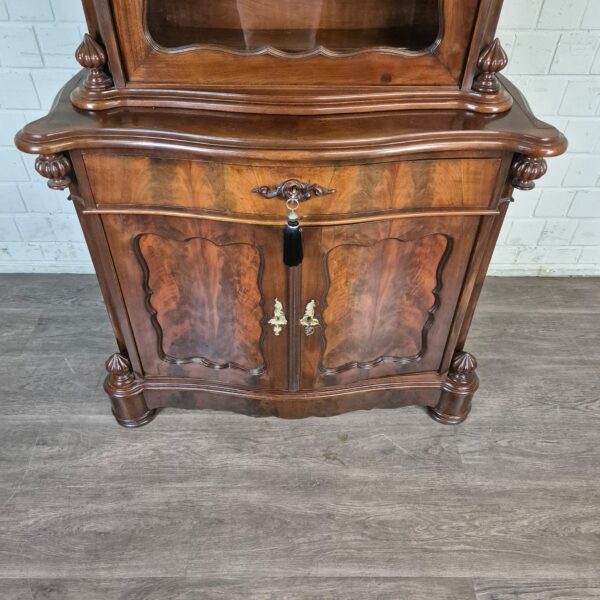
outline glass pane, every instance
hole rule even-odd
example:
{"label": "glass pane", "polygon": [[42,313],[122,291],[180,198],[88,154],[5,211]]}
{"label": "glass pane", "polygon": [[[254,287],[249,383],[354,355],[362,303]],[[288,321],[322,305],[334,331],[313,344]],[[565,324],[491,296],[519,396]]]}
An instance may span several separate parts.
{"label": "glass pane", "polygon": [[440,28],[440,0],[147,0],[147,24],[149,32],[156,43],[169,49],[196,44],[218,45],[240,51],[252,51],[269,46],[286,52],[305,52],[320,46],[339,52],[349,52],[372,47],[388,47],[417,51],[426,49],[436,41]]}

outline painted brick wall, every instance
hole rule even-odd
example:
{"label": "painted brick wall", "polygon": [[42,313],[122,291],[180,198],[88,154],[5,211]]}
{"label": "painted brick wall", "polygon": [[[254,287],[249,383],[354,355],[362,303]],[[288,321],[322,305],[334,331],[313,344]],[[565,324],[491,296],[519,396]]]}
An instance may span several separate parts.
{"label": "painted brick wall", "polygon": [[90,272],[92,267],[73,207],[67,199],[67,192],[52,192],[34,170],[34,157],[20,153],[13,146],[13,136],[25,122],[39,118],[47,112],[58,90],[79,68],[72,55],[86,30],[80,0],[0,0],[0,271],[25,272]]}
{"label": "painted brick wall", "polygon": [[[514,82],[524,90],[536,114],[565,131],[570,140],[570,150],[566,156],[549,161],[549,173],[533,192],[517,192],[494,257],[491,274],[600,275],[600,0],[506,0],[499,34],[510,56],[509,74]],[[74,212],[64,193],[50,191],[33,169],[33,157],[21,155],[12,145],[13,134],[27,121],[40,117],[47,111],[57,91],[77,69],[73,54],[86,28],[79,0],[0,0],[0,271],[32,272],[38,271],[90,272],[91,264]]]}

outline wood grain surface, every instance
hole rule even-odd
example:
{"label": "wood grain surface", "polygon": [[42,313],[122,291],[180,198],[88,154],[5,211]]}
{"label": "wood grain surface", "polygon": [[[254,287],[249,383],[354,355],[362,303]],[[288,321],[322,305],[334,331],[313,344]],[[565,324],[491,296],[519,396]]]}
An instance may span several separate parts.
{"label": "wood grain surface", "polygon": [[420,160],[341,167],[295,167],[289,166],[265,167],[128,155],[111,153],[84,154],[85,166],[96,206],[106,208],[131,207],[195,209],[205,215],[235,215],[239,217],[259,216],[285,220],[285,203],[277,199],[266,199],[254,192],[254,188],[265,185],[272,186],[293,178],[335,189],[335,194],[313,197],[302,205],[301,214],[304,220],[376,213],[432,209],[484,209],[490,207],[493,191],[500,174],[501,159],[476,159]]}
{"label": "wood grain surface", "polygon": [[327,306],[323,313],[323,321],[329,330],[322,358],[322,368],[327,371],[339,372],[351,368],[371,368],[379,362],[405,360],[410,361],[424,352],[423,337],[434,319],[433,315],[439,301],[438,289],[442,286],[437,273],[443,271],[442,259],[448,252],[449,241],[444,234],[437,233],[408,241],[395,238],[387,238],[367,245],[354,243],[336,245],[323,258],[329,284],[325,298]]}
{"label": "wood grain surface", "polygon": [[100,385],[105,357],[114,351],[114,343],[94,276],[42,275],[0,275],[1,360],[0,365],[0,597],[4,600],[115,600],[268,599],[555,600],[586,600],[599,597],[600,449],[597,432],[600,403],[598,323],[600,279],[487,279],[468,345],[480,358],[481,387],[473,405],[473,418],[457,428],[444,428],[418,414],[419,408],[352,413],[335,418],[294,421],[250,418],[231,414],[169,410],[148,427],[131,432],[116,427]]}
{"label": "wood grain surface", "polygon": [[[115,87],[98,86],[92,81],[73,90],[72,100],[79,109],[92,110],[122,107],[164,107],[283,114],[307,114],[447,108],[494,113],[504,112],[512,106],[512,97],[498,85],[482,56],[488,56],[497,25],[503,0],[367,0],[358,6],[348,0],[330,0],[290,5],[280,0],[206,2],[201,12],[191,2],[172,1],[167,5],[139,0],[110,3],[106,0],[83,0],[89,31],[95,39],[96,53],[109,66]],[[472,86],[477,69],[484,70],[489,85]],[[79,54],[79,63],[87,68],[87,54]],[[496,72],[505,64],[490,62]]]}
{"label": "wood grain surface", "polygon": [[284,389],[287,377],[286,350],[286,334],[275,336],[267,321],[272,316],[275,297],[285,301],[285,271],[281,265],[281,253],[276,251],[281,241],[281,229],[243,225],[232,227],[227,223],[190,219],[168,218],[159,220],[137,215],[104,215],[103,221],[114,255],[119,257],[116,266],[146,375],[200,377],[210,381],[266,388]]}
{"label": "wood grain surface", "polygon": [[16,135],[16,145],[24,152],[48,155],[72,150],[117,149],[139,150],[150,146],[165,151],[188,152],[200,158],[237,163],[279,165],[283,164],[322,165],[392,161],[426,152],[459,152],[460,156],[508,152],[537,157],[555,156],[564,152],[567,145],[566,138],[553,127],[534,118],[523,95],[505,78],[500,79],[515,101],[511,110],[493,117],[464,110],[422,110],[423,103],[416,103],[411,111],[345,115],[324,115],[309,119],[301,115],[241,114],[213,111],[159,110],[154,105],[136,110],[133,119],[129,111],[76,110],[71,102],[71,94],[85,75],[79,74],[66,84],[59,94],[49,115],[29,124]]}
{"label": "wood grain surface", "polygon": [[[395,48],[384,51],[377,47],[367,48],[371,52],[355,52],[341,60],[335,60],[327,49],[313,48],[291,67],[276,50],[255,49],[245,55],[214,47],[199,47],[178,48],[166,53],[152,43],[143,24],[144,13],[142,0],[131,0],[130,2],[114,4],[113,11],[115,32],[130,82],[148,86],[159,84],[190,89],[199,88],[198,73],[202,72],[202,86],[226,85],[257,86],[271,85],[275,82],[282,86],[308,86],[339,85],[347,86],[388,85],[458,85],[468,53],[479,5],[478,0],[440,0],[443,7],[444,29],[437,45],[432,44],[428,51],[411,54]],[[276,2],[269,11],[269,19],[277,24],[286,5]],[[361,12],[354,5],[351,10],[341,2],[331,8],[341,14],[350,12],[360,16]],[[341,23],[336,13],[334,25],[356,29],[356,25]],[[439,17],[435,8],[429,13],[436,21]],[[284,11],[286,27],[289,27],[289,17]],[[264,18],[262,27],[270,26]],[[193,25],[188,18],[186,25]],[[260,14],[255,7],[254,14]],[[389,27],[389,15],[386,20]]]}
{"label": "wood grain surface", "polygon": [[263,260],[257,247],[244,243],[232,243],[220,245],[201,237],[176,240],[153,234],[141,234],[138,239],[139,257],[146,273],[145,286],[147,307],[154,313],[154,324],[158,334],[161,359],[176,363],[203,362],[214,368],[236,368],[247,371],[261,371],[266,368],[265,357],[261,351],[265,315],[261,291]]}
{"label": "wood grain surface", "polygon": [[301,335],[302,353],[302,389],[318,389],[404,374],[439,370],[468,262],[479,224],[479,218],[448,217],[413,219],[411,223],[402,220],[333,227],[307,228],[304,234],[305,246],[302,291],[303,305],[311,299],[316,301],[316,315],[322,325],[310,336]]}

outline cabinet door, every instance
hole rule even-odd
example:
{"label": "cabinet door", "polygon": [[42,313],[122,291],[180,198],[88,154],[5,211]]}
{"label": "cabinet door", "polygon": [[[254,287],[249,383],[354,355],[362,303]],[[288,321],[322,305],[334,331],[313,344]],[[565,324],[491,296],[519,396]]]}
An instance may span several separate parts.
{"label": "cabinet door", "polygon": [[305,389],[342,385],[363,380],[439,369],[479,222],[479,217],[428,217],[399,219],[373,223],[305,229],[305,258],[302,268],[302,302],[304,307],[314,299],[314,316],[320,325],[301,333],[301,387]]}
{"label": "cabinet door", "polygon": [[281,262],[280,230],[267,227],[228,224],[197,219],[132,215],[103,215],[103,221],[137,344],[145,377],[164,376],[195,378],[245,387],[284,389],[287,382],[287,327],[277,337],[268,322],[272,315],[275,297],[285,303],[285,273]]}

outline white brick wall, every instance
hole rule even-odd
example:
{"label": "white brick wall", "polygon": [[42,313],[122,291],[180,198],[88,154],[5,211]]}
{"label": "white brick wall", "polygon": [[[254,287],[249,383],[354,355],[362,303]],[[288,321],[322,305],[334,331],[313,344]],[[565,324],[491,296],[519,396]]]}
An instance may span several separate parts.
{"label": "white brick wall", "polygon": [[0,271],[33,272],[90,272],[92,267],[74,210],[65,193],[51,191],[33,169],[34,157],[22,154],[13,147],[14,134],[25,123],[43,116],[49,108],[58,90],[79,68],[72,56],[86,29],[80,0],[0,0]]}
{"label": "white brick wall", "polygon": [[567,155],[549,161],[549,171],[533,192],[515,192],[515,203],[511,206],[490,271],[495,274],[570,275],[600,275],[600,118],[600,0],[506,0],[498,34],[506,45],[510,60],[507,74],[524,92],[537,115],[565,132],[571,143]]}
{"label": "white brick wall", "polygon": [[[506,0],[499,34],[510,56],[508,75],[524,91],[537,115],[566,132],[571,147],[567,155],[549,161],[549,172],[533,192],[516,192],[516,201],[510,208],[491,269],[494,274],[600,275],[600,0]],[[12,145],[13,134],[27,121],[43,116],[48,109],[57,91],[78,68],[73,53],[85,30],[80,0],[0,0],[0,271],[52,271],[91,272],[91,263],[72,207],[63,194],[49,190],[33,168],[33,157],[22,155]]]}

